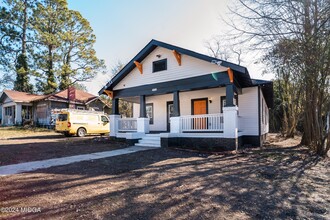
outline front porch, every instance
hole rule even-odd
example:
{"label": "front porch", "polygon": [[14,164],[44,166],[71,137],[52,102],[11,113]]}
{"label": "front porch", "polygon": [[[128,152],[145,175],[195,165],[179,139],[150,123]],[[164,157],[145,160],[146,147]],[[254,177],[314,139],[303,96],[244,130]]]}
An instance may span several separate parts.
{"label": "front porch", "polygon": [[238,125],[239,118],[238,113],[238,94],[235,95],[233,86],[230,83],[226,88],[222,87],[193,91],[184,91],[180,92],[176,91],[171,94],[162,94],[155,96],[126,97],[125,100],[129,100],[135,102],[132,118],[122,118],[118,113],[119,111],[118,107],[119,99],[113,99],[113,112],[118,114],[110,115],[110,136],[118,138],[123,138],[133,143],[146,137],[146,134],[153,133],[158,133],[162,147],[175,147],[193,145],[205,146],[209,149],[211,143],[215,144],[215,147],[219,147],[223,149],[237,149],[240,145],[239,136],[241,136]]}

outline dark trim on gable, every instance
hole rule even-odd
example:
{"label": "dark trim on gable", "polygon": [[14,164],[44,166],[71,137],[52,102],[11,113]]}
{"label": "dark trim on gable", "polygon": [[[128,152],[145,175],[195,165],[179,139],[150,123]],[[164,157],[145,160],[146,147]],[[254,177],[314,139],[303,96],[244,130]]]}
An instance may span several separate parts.
{"label": "dark trim on gable", "polygon": [[238,65],[222,60],[202,54],[189,50],[179,47],[162,42],[155,40],[151,40],[135,57],[116,74],[99,92],[100,95],[103,94],[106,89],[112,91],[115,86],[128,74],[132,71],[135,67],[134,61],[142,62],[144,58],[148,56],[156,47],[162,47],[171,50],[176,50],[178,53],[186,55],[212,63],[213,62],[221,62],[222,66],[231,68],[234,72],[234,75],[236,75],[239,82],[240,86],[245,86],[252,85],[250,76],[247,69],[245,67]]}

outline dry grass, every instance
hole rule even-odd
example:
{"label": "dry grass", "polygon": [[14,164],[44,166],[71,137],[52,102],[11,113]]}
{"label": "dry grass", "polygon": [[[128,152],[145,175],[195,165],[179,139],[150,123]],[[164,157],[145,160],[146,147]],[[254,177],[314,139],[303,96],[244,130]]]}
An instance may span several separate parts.
{"label": "dry grass", "polygon": [[56,133],[52,130],[47,129],[43,128],[33,128],[15,127],[0,127],[0,140],[4,140],[12,138],[23,137],[31,136],[50,135],[55,135]]}

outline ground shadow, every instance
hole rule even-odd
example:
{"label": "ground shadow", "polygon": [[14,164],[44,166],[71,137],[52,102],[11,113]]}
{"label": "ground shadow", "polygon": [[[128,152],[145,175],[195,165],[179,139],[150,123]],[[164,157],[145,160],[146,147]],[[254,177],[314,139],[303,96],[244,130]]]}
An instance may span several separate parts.
{"label": "ground shadow", "polygon": [[[83,162],[36,171],[32,173],[6,178],[2,183],[0,194],[7,206],[13,206],[24,203],[42,207],[42,213],[19,213],[12,218],[23,217],[28,219],[41,218],[116,219],[244,219],[248,218],[257,219],[288,219],[311,218],[326,219],[329,215],[330,201],[328,197],[330,192],[328,187],[329,181],[329,163],[316,156],[308,154],[303,148],[292,146],[283,149],[271,148],[259,150],[253,150],[237,155],[210,155],[166,149],[152,150],[98,160]],[[314,194],[318,196],[318,200],[313,200],[308,196]],[[8,185],[12,180],[16,180],[15,186]],[[318,171],[319,176],[314,171],[315,167]]]}

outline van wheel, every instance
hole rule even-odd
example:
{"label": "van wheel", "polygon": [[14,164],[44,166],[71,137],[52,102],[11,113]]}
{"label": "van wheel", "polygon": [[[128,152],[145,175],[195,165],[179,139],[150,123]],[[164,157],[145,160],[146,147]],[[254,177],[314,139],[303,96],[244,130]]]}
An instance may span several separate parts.
{"label": "van wheel", "polygon": [[77,136],[80,137],[84,137],[86,134],[86,129],[82,128],[79,128],[77,131]]}

